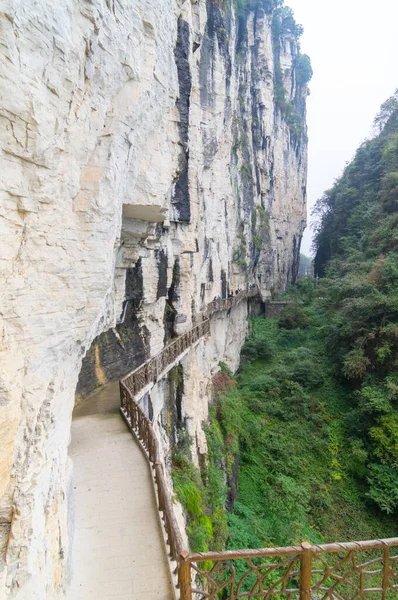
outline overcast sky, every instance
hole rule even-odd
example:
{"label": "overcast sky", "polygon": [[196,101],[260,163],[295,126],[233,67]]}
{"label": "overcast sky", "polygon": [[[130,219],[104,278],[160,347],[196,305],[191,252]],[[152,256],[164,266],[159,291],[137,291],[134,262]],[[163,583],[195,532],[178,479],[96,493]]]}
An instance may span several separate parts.
{"label": "overcast sky", "polygon": [[[308,222],[310,222],[310,208],[341,173],[346,162],[351,159],[360,143],[372,134],[372,122],[382,102],[392,95],[398,86],[398,0],[286,0],[286,4],[294,10],[296,21],[305,27],[301,43],[302,52],[310,55],[314,72],[313,78],[310,84],[311,94],[308,99],[309,155],[308,202]],[[301,251],[309,255],[311,240],[311,229],[307,226]]]}

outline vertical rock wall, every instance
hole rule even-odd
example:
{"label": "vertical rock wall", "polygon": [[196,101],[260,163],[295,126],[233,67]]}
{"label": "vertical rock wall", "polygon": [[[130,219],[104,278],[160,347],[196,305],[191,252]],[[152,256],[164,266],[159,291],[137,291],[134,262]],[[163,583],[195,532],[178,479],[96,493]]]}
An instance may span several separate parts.
{"label": "vertical rock wall", "polygon": [[[96,387],[123,375],[160,350],[168,338],[189,329],[206,303],[229,288],[256,281],[265,296],[294,279],[304,223],[306,168],[305,104],[306,85],[297,86],[295,72],[298,50],[295,37],[289,30],[275,38],[272,10],[265,5],[239,18],[229,4],[211,0],[140,0],[126,4],[109,0],[65,0],[55,4],[49,0],[5,0],[1,14],[0,121],[0,233],[1,307],[0,316],[0,597],[39,599],[55,598],[62,589],[69,548],[67,528],[67,492],[71,470],[67,455],[76,386],[79,399],[87,397]],[[207,413],[209,378],[221,357],[236,369],[246,329],[247,308],[243,305],[232,314],[221,313],[212,323],[212,337],[185,359],[183,413],[200,449],[204,447],[201,424]],[[276,103],[275,68],[281,73],[287,96],[300,115],[300,127],[293,129],[282,103]]]}

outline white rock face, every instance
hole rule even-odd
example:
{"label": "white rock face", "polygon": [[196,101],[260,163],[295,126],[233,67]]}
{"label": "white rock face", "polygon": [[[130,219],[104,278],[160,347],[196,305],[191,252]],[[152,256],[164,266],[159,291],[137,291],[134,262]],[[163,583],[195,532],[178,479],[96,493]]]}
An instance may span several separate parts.
{"label": "white rock face", "polygon": [[[306,155],[305,118],[306,86],[296,86],[294,63],[298,52],[293,36],[285,33],[280,42],[280,62],[288,97],[301,111],[302,132],[293,133],[275,102],[274,75],[275,48],[271,28],[272,17],[259,10],[240,25],[231,9],[225,18],[220,8],[204,0],[136,0],[132,2],[69,0],[4,0],[0,20],[0,148],[0,290],[0,597],[36,600],[56,598],[63,589],[69,549],[67,514],[70,468],[67,453],[76,386],[81,371],[78,394],[82,398],[99,385],[123,375],[162,348],[166,338],[189,329],[206,303],[228,289],[256,281],[264,295],[294,279],[305,215]],[[212,335],[184,358],[184,414],[199,451],[206,451],[202,427],[211,393],[211,376],[222,358],[235,370],[246,331],[247,308],[243,303],[228,316],[225,312],[212,320]],[[155,421],[164,409],[166,392],[158,393],[154,408]]]}

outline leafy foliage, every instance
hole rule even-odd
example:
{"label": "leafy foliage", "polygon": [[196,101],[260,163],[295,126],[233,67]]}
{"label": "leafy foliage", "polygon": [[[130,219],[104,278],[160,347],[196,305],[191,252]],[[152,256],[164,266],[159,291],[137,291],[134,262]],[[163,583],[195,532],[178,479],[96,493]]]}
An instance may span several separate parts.
{"label": "leafy foliage", "polygon": [[283,310],[279,319],[279,327],[289,330],[300,328],[301,329],[305,329],[309,324],[308,317],[306,313],[303,308],[296,304],[291,303],[287,305]]}
{"label": "leafy foliage", "polygon": [[393,95],[382,104],[379,112],[375,118],[374,125],[381,131],[385,128],[388,122],[394,115],[398,110],[398,88]]}
{"label": "leafy foliage", "polygon": [[342,176],[318,202],[316,209],[318,223],[315,240],[315,271],[320,277],[318,306],[324,317],[326,345],[337,374],[348,381],[353,391],[347,409],[346,424],[349,434],[366,448],[366,456],[358,465],[357,476],[364,479],[365,493],[384,511],[398,515],[398,391],[397,386],[398,342],[398,90],[382,107],[375,120],[379,133],[375,138],[367,141],[359,148],[354,159],[346,168]]}
{"label": "leafy foliage", "polygon": [[248,358],[255,360],[261,359],[266,361],[272,357],[273,350],[272,346],[267,339],[256,339],[252,338],[247,340],[242,350],[243,354]]}
{"label": "leafy foliage", "polygon": [[176,494],[184,509],[187,519],[187,532],[191,551],[204,552],[210,549],[220,550],[225,547],[228,531],[227,518],[225,510],[226,498],[226,490],[224,470],[223,441],[219,425],[211,412],[209,423],[206,427],[206,433],[208,445],[208,454],[207,459],[200,470],[192,463],[189,448],[192,441],[183,436],[173,455],[173,483]]}
{"label": "leafy foliage", "polygon": [[235,6],[239,17],[244,17],[248,12],[256,9],[257,8],[263,8],[266,12],[270,14],[274,10],[278,8],[283,5],[284,0],[234,0]]}
{"label": "leafy foliage", "polygon": [[385,511],[388,513],[396,512],[398,505],[398,488],[397,484],[398,476],[398,466],[393,466],[380,464],[376,464],[370,466],[370,474],[368,477],[368,483],[370,484],[369,497]]}
{"label": "leafy foliage", "polygon": [[208,550],[213,538],[212,523],[210,518],[205,513],[205,490],[199,472],[187,457],[181,454],[175,454],[173,458],[173,480],[175,492],[184,509],[188,519],[187,526],[187,532],[191,550],[200,552]]}
{"label": "leafy foliage", "polygon": [[310,59],[308,55],[299,53],[296,59],[296,80],[298,85],[302,86],[308,83],[311,79],[313,75],[313,72]]}
{"label": "leafy foliage", "polygon": [[[234,386],[225,394],[219,395],[215,405],[215,417],[220,425],[226,469],[230,471],[235,456],[239,456],[239,477],[238,496],[228,517],[229,533],[227,544],[229,548],[259,547],[297,543],[307,539],[315,543],[347,538],[358,539],[393,535],[393,526],[389,518],[373,507],[374,498],[379,498],[389,510],[394,507],[388,492],[393,488],[387,484],[384,489],[376,477],[377,471],[369,470],[368,440],[362,440],[351,428],[347,409],[352,393],[349,383],[341,383],[336,377],[327,351],[323,311],[316,301],[316,289],[313,280],[302,280],[300,287],[289,291],[293,306],[306,314],[307,328],[287,330],[280,328],[277,320],[258,318],[252,320],[253,337],[244,346],[240,373]],[[377,398],[368,400],[366,391],[354,401],[362,406],[362,411],[376,410],[382,417],[388,408]],[[382,452],[386,438],[394,434],[390,428],[383,433],[375,432]],[[267,347],[267,354],[262,358],[246,349]],[[395,394],[395,380],[390,382],[391,394]]]}

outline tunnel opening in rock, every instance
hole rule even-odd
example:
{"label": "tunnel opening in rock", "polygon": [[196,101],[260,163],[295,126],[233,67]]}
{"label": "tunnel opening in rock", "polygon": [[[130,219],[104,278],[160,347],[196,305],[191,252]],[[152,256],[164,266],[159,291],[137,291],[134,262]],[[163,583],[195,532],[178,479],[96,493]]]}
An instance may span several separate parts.
{"label": "tunnel opening in rock", "polygon": [[122,308],[123,321],[105,331],[95,338],[83,359],[76,392],[78,402],[88,397],[105,384],[117,381],[126,375],[145,361],[149,352],[149,332],[147,328],[142,322],[140,314],[143,295],[142,259],[138,259],[134,267],[126,269],[125,282],[125,297]]}
{"label": "tunnel opening in rock", "polygon": [[[148,358],[150,351],[150,332],[143,317],[144,287],[143,256],[147,256],[148,252],[145,246],[148,240],[157,240],[157,224],[164,220],[164,210],[159,206],[128,205],[123,204],[122,219],[119,244],[116,250],[115,265],[115,286],[118,299],[121,303],[116,305],[117,315],[116,326],[107,328],[95,338],[83,359],[76,392],[77,401],[87,398],[103,385],[117,381],[142,364]],[[178,299],[179,279],[180,272],[178,258],[174,263],[172,284],[167,292],[167,253],[161,248],[156,248],[154,253],[158,274],[156,300],[167,295],[164,319],[165,325],[165,341],[175,336],[174,327],[176,312],[173,303]]]}

